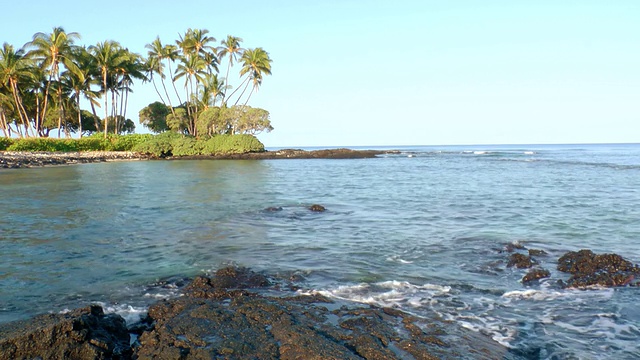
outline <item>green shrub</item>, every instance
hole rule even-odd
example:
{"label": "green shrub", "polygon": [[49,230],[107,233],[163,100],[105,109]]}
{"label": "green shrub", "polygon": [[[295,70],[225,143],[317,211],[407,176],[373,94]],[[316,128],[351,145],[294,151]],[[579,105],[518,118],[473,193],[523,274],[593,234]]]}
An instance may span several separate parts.
{"label": "green shrub", "polygon": [[111,138],[112,150],[115,151],[131,151],[137,145],[143,143],[152,139],[154,135],[148,134],[130,134],[128,135],[122,135]]}
{"label": "green shrub", "polygon": [[258,139],[251,135],[241,134],[239,135],[216,135],[205,141],[204,140],[203,154],[210,155],[216,155],[233,154],[255,152],[264,152],[264,146]]}
{"label": "green shrub", "polygon": [[200,140],[196,140],[194,137],[187,136],[177,139],[173,139],[171,143],[172,145],[172,152],[173,156],[195,156],[203,154],[203,148],[204,142]]}
{"label": "green shrub", "polygon": [[13,144],[14,140],[10,138],[5,137],[1,137],[3,138],[0,138],[0,151],[3,151]]}
{"label": "green shrub", "polygon": [[49,138],[15,139],[0,138],[0,150],[21,151],[73,152],[78,151],[134,151],[159,157],[174,156],[221,155],[264,151],[264,146],[258,139],[251,135],[216,135],[205,140],[199,140],[191,136],[184,135],[169,131],[158,135],[144,134],[116,135],[110,133],[105,139],[103,134],[96,134],[79,139],[53,139]]}
{"label": "green shrub", "polygon": [[172,156],[172,148],[171,139],[167,137],[154,136],[153,138],[145,142],[138,144],[133,147],[132,151],[155,156],[158,157]]}
{"label": "green shrub", "polygon": [[77,146],[78,151],[104,151],[110,146],[110,142],[106,139],[99,137],[89,136],[91,137],[85,137],[76,140]]}
{"label": "green shrub", "polygon": [[9,151],[35,151],[58,152],[73,152],[79,150],[75,139],[62,139],[40,138],[34,138],[32,139],[20,139],[13,141],[15,142],[6,149]]}

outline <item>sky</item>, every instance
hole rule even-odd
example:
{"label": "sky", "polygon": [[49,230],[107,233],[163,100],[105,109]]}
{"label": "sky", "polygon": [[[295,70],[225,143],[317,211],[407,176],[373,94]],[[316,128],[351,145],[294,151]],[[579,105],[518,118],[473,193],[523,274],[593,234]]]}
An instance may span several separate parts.
{"label": "sky", "polygon": [[[146,57],[145,46],[159,36],[163,43],[172,43],[189,28],[207,29],[219,42],[228,35],[241,37],[245,48],[263,47],[273,60],[271,76],[267,76],[248,104],[268,110],[274,131],[257,136],[268,147],[436,145],[594,143],[640,143],[640,1],[544,0],[535,1],[409,0],[242,1],[192,0],[186,5],[164,0],[56,1],[33,0],[4,3],[0,31],[0,43],[7,42],[19,48],[38,32],[50,32],[56,25],[82,36],[76,44],[91,45],[109,38]],[[127,114],[137,125],[137,132],[145,132],[137,117],[138,110],[159,99],[151,84],[136,83]]]}

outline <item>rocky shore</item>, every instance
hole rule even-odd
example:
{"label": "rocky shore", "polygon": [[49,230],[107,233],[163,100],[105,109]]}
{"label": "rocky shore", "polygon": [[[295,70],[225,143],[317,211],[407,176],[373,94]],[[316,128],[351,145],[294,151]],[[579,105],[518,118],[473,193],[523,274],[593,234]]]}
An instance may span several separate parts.
{"label": "rocky shore", "polygon": [[[509,359],[528,358],[527,354],[504,347],[485,335],[465,329],[434,314],[420,317],[392,308],[386,308],[333,300],[313,292],[304,295],[296,292],[298,276],[271,278],[244,268],[229,267],[218,270],[213,276],[198,276],[181,289],[181,296],[158,302],[150,307],[146,316],[138,323],[128,324],[117,314],[105,314],[100,306],[94,305],[60,314],[46,314],[30,319],[0,325],[0,359],[296,359]],[[572,275],[567,281],[557,280],[557,287],[587,289],[591,286],[640,286],[640,267],[615,254],[596,254],[589,250],[566,253],[555,262],[558,270]],[[530,249],[518,244],[509,244],[498,252],[508,254],[507,268],[530,270],[522,279],[523,286],[535,286],[539,280],[550,277],[550,272],[540,266],[541,262],[535,259],[547,256],[543,250]]]}
{"label": "rocky shore", "polygon": [[146,160],[150,157],[132,152],[101,151],[81,152],[14,152],[2,151],[0,154],[0,169],[5,168],[20,168],[37,167],[57,165],[66,165],[84,163],[90,163],[112,161]]}
{"label": "rocky shore", "polygon": [[0,325],[0,358],[5,359],[309,359],[515,359],[508,350],[484,335],[463,329],[434,315],[429,319],[417,317],[399,310],[344,302],[337,302],[317,294],[301,295],[291,291],[292,283],[272,279],[244,268],[229,267],[218,270],[213,277],[198,276],[183,288],[182,296],[160,302],[150,307],[148,315],[141,323],[128,324],[117,314],[105,314],[100,306],[94,305],[62,314],[45,314],[29,320]]}
{"label": "rocky shore", "polygon": [[211,156],[179,157],[174,158],[170,157],[167,159],[244,159],[255,160],[278,159],[348,159],[371,158],[384,154],[391,153],[398,153],[398,151],[364,150],[355,150],[344,148],[338,149],[328,149],[307,151],[300,149],[285,149],[273,151],[268,151],[256,153],[235,154]]}
{"label": "rocky shore", "polygon": [[[21,168],[88,163],[111,161],[144,160],[157,159],[146,155],[133,152],[71,152],[67,153],[57,152],[14,152],[0,151],[0,168]],[[274,151],[268,151],[257,153],[231,154],[225,155],[182,157],[167,157],[161,159],[170,160],[226,160],[257,160],[280,159],[343,159],[372,158],[385,153],[394,153],[391,151],[336,149],[331,149],[307,151],[299,149],[285,149]]]}

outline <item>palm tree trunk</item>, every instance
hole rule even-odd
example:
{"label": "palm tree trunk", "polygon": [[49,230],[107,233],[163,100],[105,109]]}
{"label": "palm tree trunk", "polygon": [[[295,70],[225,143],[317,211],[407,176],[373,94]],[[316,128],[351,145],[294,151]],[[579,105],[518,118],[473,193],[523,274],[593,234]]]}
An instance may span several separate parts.
{"label": "palm tree trunk", "polygon": [[108,111],[107,84],[107,77],[106,68],[103,68],[103,85],[104,89],[103,93],[104,101],[104,109],[105,113],[104,126],[104,136],[105,140],[107,138],[108,118]]}
{"label": "palm tree trunk", "polygon": [[175,118],[175,114],[170,97],[167,90],[166,85],[163,78],[161,78],[162,85],[168,101],[171,113]]}
{"label": "palm tree trunk", "polygon": [[36,101],[36,109],[34,123],[34,127],[36,132],[38,136],[42,136],[42,131],[39,125],[41,113],[40,115],[40,102],[39,91],[36,91],[35,95]]}
{"label": "palm tree trunk", "polygon": [[8,125],[6,120],[6,116],[4,110],[5,109],[0,108],[0,126],[1,126],[5,137],[9,138],[11,135],[9,130],[8,129]]}
{"label": "palm tree trunk", "polygon": [[80,94],[79,90],[76,94],[77,108],[78,114],[79,132],[79,136],[81,139],[83,134],[82,124],[82,120],[80,106]]}
{"label": "palm tree trunk", "polygon": [[[229,80],[228,80],[230,69],[232,65],[232,54],[229,54],[229,63],[226,74],[225,81],[225,89],[228,85]],[[223,96],[221,102],[221,107],[224,102],[226,94],[226,88],[225,91],[223,94]],[[215,103],[215,97],[214,99],[214,105]]]}
{"label": "palm tree trunk", "polygon": [[[23,124],[25,131],[25,137],[29,137],[28,117],[20,99],[18,92],[17,85],[15,81],[10,80],[10,84],[16,107],[18,111],[19,117]],[[18,130],[20,128],[17,126]],[[20,130],[20,134],[22,134],[21,132]]]}
{"label": "palm tree trunk", "polygon": [[117,105],[116,94],[115,90],[112,89],[111,94],[111,105],[112,103],[111,110],[111,115],[113,119],[114,123],[114,134],[117,134],[118,124],[118,117],[116,116],[117,112]]}
{"label": "palm tree trunk", "polygon": [[46,116],[46,112],[48,105],[48,100],[50,84],[51,84],[52,74],[50,73],[46,88],[45,87],[44,101],[42,111],[39,118],[39,120],[37,116],[35,123],[35,127],[37,132],[39,133],[42,125]]}
{"label": "palm tree trunk", "polygon": [[61,136],[62,121],[63,115],[63,105],[61,99],[62,99],[61,92],[61,88],[59,88],[56,92],[58,100],[58,107],[59,105],[58,114],[58,138],[62,137]]}
{"label": "palm tree trunk", "polygon": [[[182,104],[182,101],[176,87],[175,82],[173,79],[173,75],[171,78],[172,80],[172,84],[175,92],[180,104]],[[171,76],[173,73],[171,67],[171,61],[169,61],[168,64],[169,69]]]}
{"label": "palm tree trunk", "polygon": [[123,107],[123,121],[126,121],[126,115],[128,104],[128,98],[129,90],[127,87],[127,91],[125,93],[125,97]]}
{"label": "palm tree trunk", "polygon": [[255,87],[252,87],[252,89],[249,94],[248,97],[245,102],[243,106],[244,107],[246,107],[248,102],[255,90]]}
{"label": "palm tree trunk", "polygon": [[152,83],[157,94],[162,102],[162,103],[166,105],[166,103],[164,99],[159,91],[155,82],[155,80],[152,76]]}
{"label": "palm tree trunk", "polygon": [[99,118],[96,111],[94,103],[90,100],[89,100],[94,118],[94,124],[97,132],[101,131],[100,130]]}
{"label": "palm tree trunk", "polygon": [[[248,75],[239,86],[238,88],[237,88],[229,95],[228,100],[232,98],[231,97],[245,84],[245,82],[249,80],[249,79]],[[226,103],[224,103],[220,106],[222,106],[226,105]],[[238,102],[241,97],[241,95],[238,99]],[[237,105],[237,100],[236,103]]]}
{"label": "palm tree trunk", "polygon": [[234,106],[236,106],[246,91],[247,87],[248,89],[249,82],[247,82],[242,92],[234,104]]}

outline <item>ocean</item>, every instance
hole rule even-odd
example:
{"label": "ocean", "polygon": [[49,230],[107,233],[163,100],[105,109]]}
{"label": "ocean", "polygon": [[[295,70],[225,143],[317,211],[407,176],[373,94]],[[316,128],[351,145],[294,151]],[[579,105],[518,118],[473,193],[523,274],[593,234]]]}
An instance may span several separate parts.
{"label": "ocean", "polygon": [[[556,283],[570,276],[556,270],[557,259],[566,252],[589,248],[597,253],[618,253],[634,263],[640,263],[640,144],[602,144],[594,145],[499,145],[386,147],[400,151],[370,159],[331,160],[327,159],[239,161],[201,160],[117,162],[0,171],[0,323],[96,303],[134,322],[153,301],[177,295],[176,281],[233,264],[270,274],[302,277],[300,293],[320,293],[333,298],[396,307],[416,315],[436,313],[443,318],[492,337],[525,359],[640,359],[640,289],[632,287],[612,288],[564,289]],[[506,267],[512,244],[545,251],[548,255],[536,257],[540,267],[551,271],[551,277],[526,286],[521,281],[527,270]],[[313,213],[306,208],[314,203],[327,207],[327,212]],[[281,211],[266,211],[271,206]]]}

